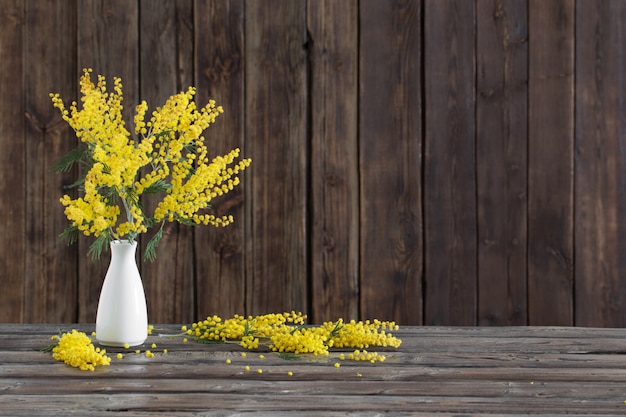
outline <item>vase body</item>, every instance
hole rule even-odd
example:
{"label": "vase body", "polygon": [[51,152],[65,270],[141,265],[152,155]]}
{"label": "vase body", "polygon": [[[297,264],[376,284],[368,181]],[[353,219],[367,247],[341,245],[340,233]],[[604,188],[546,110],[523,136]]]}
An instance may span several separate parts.
{"label": "vase body", "polygon": [[111,242],[111,261],[105,277],[100,296],[96,320],[96,337],[99,343],[106,346],[134,346],[142,344],[147,338],[148,325],[146,300],[142,282],[135,258],[137,241],[131,243],[125,240],[116,240]]}

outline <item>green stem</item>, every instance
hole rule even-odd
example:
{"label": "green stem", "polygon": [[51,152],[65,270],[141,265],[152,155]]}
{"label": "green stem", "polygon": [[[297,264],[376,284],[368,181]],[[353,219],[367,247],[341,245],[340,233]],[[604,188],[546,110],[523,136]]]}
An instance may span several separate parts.
{"label": "green stem", "polygon": [[[127,220],[131,225],[134,221],[134,219],[129,205],[126,199],[127,198],[122,198],[123,205],[126,213],[127,219]],[[136,236],[136,233],[132,232],[130,232],[128,236],[128,238],[129,242],[133,242]]]}
{"label": "green stem", "polygon": [[132,213],[128,204],[128,203],[125,198],[122,198],[123,203],[127,216],[127,220],[129,223],[133,223],[133,218]]}

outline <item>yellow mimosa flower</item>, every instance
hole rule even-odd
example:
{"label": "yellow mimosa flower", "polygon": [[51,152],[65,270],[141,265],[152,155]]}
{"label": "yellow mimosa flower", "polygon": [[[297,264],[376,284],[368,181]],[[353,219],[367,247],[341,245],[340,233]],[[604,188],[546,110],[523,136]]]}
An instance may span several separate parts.
{"label": "yellow mimosa flower", "polygon": [[[202,134],[224,110],[212,100],[199,110],[194,101],[196,90],[193,86],[169,98],[162,107],[158,107],[151,112],[148,121],[149,108],[146,101],[141,101],[135,108],[133,136],[126,127],[123,115],[123,87],[121,79],[113,78],[113,91],[108,91],[105,77],[98,75],[95,85],[91,78],[93,70],[85,69],[80,79],[81,109],[75,101],[67,108],[58,93],[50,93],[52,104],[75,132],[81,143],[79,147],[57,163],[54,169],[60,172],[68,171],[75,162],[86,167],[82,185],[83,194],[73,199],[67,195],[60,198],[71,226],[61,235],[72,242],[78,232],[98,238],[91,247],[94,255],[99,256],[103,241],[115,239],[134,240],[138,234],[146,233],[151,226],[159,226],[146,247],[146,258],[153,260],[156,255],[154,249],[162,236],[163,222],[174,221],[189,225],[210,224],[217,227],[225,226],[233,222],[232,215],[216,216],[209,212],[212,199],[233,190],[240,182],[238,174],[251,164],[250,158],[238,159],[241,151],[237,147],[224,156],[217,156],[210,160]],[[145,213],[141,197],[148,194],[156,194],[162,196],[152,213]]]}

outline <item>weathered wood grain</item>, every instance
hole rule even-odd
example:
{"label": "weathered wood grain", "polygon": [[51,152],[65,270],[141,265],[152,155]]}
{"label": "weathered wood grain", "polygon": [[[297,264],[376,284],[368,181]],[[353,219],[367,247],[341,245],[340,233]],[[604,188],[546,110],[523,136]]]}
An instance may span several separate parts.
{"label": "weathered wood grain", "polygon": [[308,297],[309,264],[307,238],[309,231],[307,216],[309,188],[307,177],[308,168],[307,105],[306,8],[305,1],[277,1],[257,0],[246,2],[245,51],[246,60],[245,81],[245,121],[246,147],[254,165],[246,179],[245,200],[247,204],[246,253],[246,309],[253,315],[275,311],[308,310]]}
{"label": "weathered wood grain", "polygon": [[620,44],[623,40],[626,17],[626,3],[617,1],[578,2],[576,6],[576,38],[582,40],[576,43],[576,79],[575,206],[576,265],[575,324],[583,326],[601,322],[609,326],[625,326],[626,318],[622,308],[626,303],[626,283],[623,272],[626,265],[626,248],[623,237],[626,229],[623,212],[626,205],[626,183],[624,179],[624,151],[626,144],[626,104],[624,97],[626,90],[626,51]]}
{"label": "weathered wood grain", "polygon": [[[162,106],[170,96],[184,90],[193,84],[193,26],[192,5],[189,1],[165,2],[157,2],[141,1],[139,5],[141,12],[139,18],[139,100],[135,103],[126,103],[133,109],[142,100],[146,100],[150,107],[148,115],[158,107]],[[193,232],[190,227],[169,223],[164,228],[165,237],[161,240],[157,249],[157,258],[155,262],[140,261],[142,279],[144,283],[150,319],[155,322],[177,322],[192,321],[195,316],[194,303],[194,251]],[[143,259],[146,245],[156,229],[141,237],[138,258]],[[148,213],[152,213],[158,202],[154,198],[144,197],[143,203]]]}
{"label": "weathered wood grain", "polygon": [[0,228],[3,232],[4,244],[1,249],[6,255],[0,257],[0,271],[3,271],[1,288],[3,295],[0,305],[0,322],[23,322],[26,305],[24,279],[26,264],[26,255],[25,251],[28,240],[26,236],[26,180],[24,173],[27,159],[26,150],[23,145],[26,135],[26,127],[24,123],[25,104],[23,75],[24,65],[21,55],[14,52],[24,49],[25,37],[22,29],[25,18],[24,3],[18,0],[0,2],[0,20],[3,28],[0,32],[0,89],[2,96],[0,103],[0,155],[0,197]]}
{"label": "weathered wood grain", "polygon": [[[29,322],[62,321],[74,320],[78,302],[76,295],[77,289],[76,253],[58,238],[67,225],[59,199],[66,191],[63,186],[68,184],[69,176],[58,175],[50,171],[52,163],[76,146],[76,140],[56,109],[51,104],[49,92],[59,92],[65,97],[75,96],[76,89],[75,76],[76,59],[73,50],[76,34],[76,12],[73,2],[44,1],[36,3],[24,3],[24,30],[30,35],[25,37],[23,71],[19,78],[24,80],[22,91],[25,109],[22,121],[25,125],[25,135],[23,139],[24,152],[27,157],[25,164],[19,167],[24,189],[23,201],[17,202],[17,207],[23,207],[27,245],[14,247],[9,240],[5,256],[21,258],[24,263],[23,287],[24,291],[24,309],[22,320]],[[16,249],[24,251],[17,254],[11,253]]]}
{"label": "weathered wood grain", "polygon": [[225,316],[297,309],[321,320],[332,316],[393,318],[403,323],[452,324],[550,324],[620,326],[624,323],[626,260],[623,256],[625,196],[623,192],[624,84],[624,2],[620,0],[461,0],[319,1],[169,0],[159,1],[46,0],[27,2],[0,0],[0,208],[3,236],[0,245],[0,321],[94,321],[100,287],[109,262],[108,253],[97,263],[86,256],[91,239],[81,237],[77,246],[68,248],[56,237],[67,224],[58,199],[77,175],[54,175],[47,169],[74,139],[46,95],[58,90],[66,100],[78,99],[78,76],[87,65],[108,77],[123,77],[127,119],[140,98],[164,97],[192,83],[198,86],[198,102],[214,97],[227,111],[207,133],[213,153],[224,153],[236,145],[255,160],[239,189],[215,205],[217,212],[234,214],[237,222],[225,230],[174,228],[162,243],[157,264],[142,264],[152,320],[177,321],[216,313]]}
{"label": "weathered wood grain", "polygon": [[529,323],[535,325],[573,325],[573,293],[574,289],[573,258],[573,212],[574,110],[574,22],[575,2],[571,0],[542,1],[530,0],[528,20],[529,44],[528,105],[529,109],[528,134],[528,305]]}
{"label": "weathered wood grain", "polygon": [[448,0],[425,0],[424,5],[424,76],[428,81],[425,85],[424,122],[424,257],[425,303],[424,324],[472,325],[476,323],[477,301],[477,244],[476,157],[475,84],[476,46],[474,41],[476,30],[474,22],[476,11],[472,2]]}
{"label": "weathered wood grain", "polygon": [[[179,326],[158,325],[141,350],[157,343],[153,359],[127,350],[122,360],[114,357],[120,348],[109,350],[113,363],[94,372],[80,371],[53,360],[50,355],[39,351],[60,325],[0,325],[0,415],[27,415],[24,410],[43,415],[104,415],[123,412],[129,415],[243,415],[250,413],[269,415],[320,414],[341,416],[356,415],[497,415],[501,416],[536,415],[586,415],[613,416],[623,414],[626,355],[626,329],[551,327],[402,327],[394,334],[404,342],[398,349],[384,349],[387,360],[375,364],[340,360],[336,351],[327,356],[305,357],[298,361],[284,360],[270,352],[248,352],[244,358],[237,344],[201,344],[157,335],[177,333]],[[89,333],[94,326],[63,324],[64,329],[75,327]]]}
{"label": "weathered wood grain", "polygon": [[359,97],[360,269],[361,315],[414,324],[422,324],[424,267],[423,250],[422,151],[423,137],[422,126],[421,41],[420,24],[422,11],[419,3],[398,1],[361,1],[359,64],[360,78]]}
{"label": "weathered wood grain", "polygon": [[[224,108],[224,112],[206,132],[207,145],[212,153],[222,155],[239,146],[244,157],[249,157],[247,141],[256,141],[255,135],[245,136],[245,122],[247,114],[244,104],[245,90],[244,77],[245,73],[244,50],[244,2],[239,0],[225,2],[197,1],[194,6],[195,84],[198,89],[198,101],[205,103],[211,98]],[[250,185],[245,172],[240,185],[214,206],[220,215],[232,214],[236,221],[226,228],[200,227],[196,229],[194,238],[196,286],[196,315],[201,318],[214,314],[226,316],[246,313],[246,260],[244,243],[249,236],[245,234],[246,226],[250,220],[247,216],[251,212],[243,207],[253,203],[244,198],[244,190]],[[253,160],[252,171],[256,169],[256,161]]]}
{"label": "weathered wood grain", "polygon": [[310,216],[311,310],[313,320],[320,321],[334,320],[338,317],[349,319],[359,318],[359,242],[358,127],[358,50],[354,47],[358,42],[358,5],[356,1],[316,1],[307,3],[307,27],[309,32],[306,46],[310,68],[310,156],[311,206]]}
{"label": "weathered wood grain", "polygon": [[522,325],[527,323],[526,259],[527,255],[527,209],[526,205],[527,187],[527,92],[528,32],[526,3],[518,1],[485,0],[477,2],[477,24],[476,55],[477,59],[476,102],[476,139],[478,258],[478,324],[483,325]]}

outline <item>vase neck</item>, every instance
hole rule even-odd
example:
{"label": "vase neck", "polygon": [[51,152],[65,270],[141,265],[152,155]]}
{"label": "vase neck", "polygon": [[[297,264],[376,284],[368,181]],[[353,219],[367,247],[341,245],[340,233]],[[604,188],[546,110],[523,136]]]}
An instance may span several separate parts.
{"label": "vase neck", "polygon": [[114,240],[110,242],[110,245],[112,257],[118,257],[122,258],[131,257],[134,259],[136,251],[137,245],[137,241],[130,242],[127,240]]}

